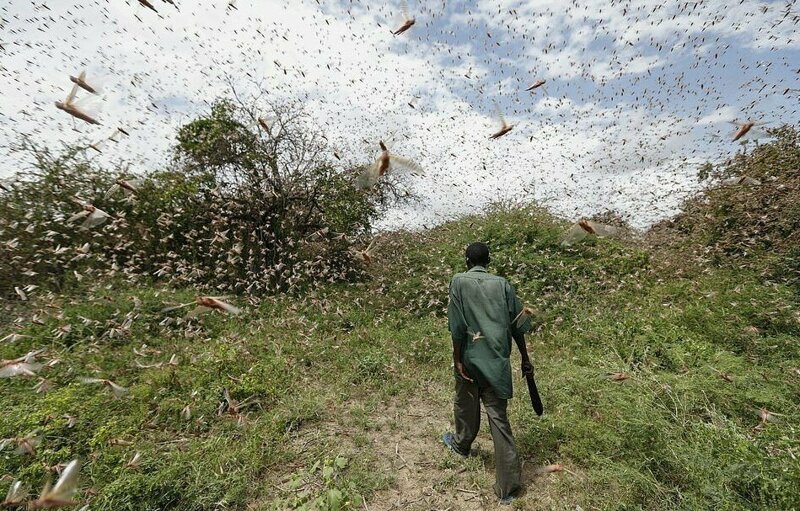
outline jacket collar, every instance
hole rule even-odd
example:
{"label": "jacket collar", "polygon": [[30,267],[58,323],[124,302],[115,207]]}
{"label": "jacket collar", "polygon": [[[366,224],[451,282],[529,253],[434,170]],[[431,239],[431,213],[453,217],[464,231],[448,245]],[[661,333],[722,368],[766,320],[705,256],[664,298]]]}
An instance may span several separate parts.
{"label": "jacket collar", "polygon": [[469,269],[468,272],[482,272],[486,273],[487,271],[483,266],[477,265]]}

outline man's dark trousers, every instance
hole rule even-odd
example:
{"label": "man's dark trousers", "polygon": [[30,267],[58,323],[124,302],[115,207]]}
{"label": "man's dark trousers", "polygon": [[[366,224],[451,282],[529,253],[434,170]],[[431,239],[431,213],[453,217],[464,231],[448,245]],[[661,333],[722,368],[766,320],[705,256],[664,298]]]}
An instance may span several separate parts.
{"label": "man's dark trousers", "polygon": [[467,455],[480,429],[480,401],[482,400],[489,422],[494,445],[496,469],[495,493],[502,499],[515,494],[520,488],[520,463],[507,414],[507,400],[498,398],[491,387],[480,388],[477,383],[471,383],[456,376],[454,405],[455,427],[455,441],[458,451]]}

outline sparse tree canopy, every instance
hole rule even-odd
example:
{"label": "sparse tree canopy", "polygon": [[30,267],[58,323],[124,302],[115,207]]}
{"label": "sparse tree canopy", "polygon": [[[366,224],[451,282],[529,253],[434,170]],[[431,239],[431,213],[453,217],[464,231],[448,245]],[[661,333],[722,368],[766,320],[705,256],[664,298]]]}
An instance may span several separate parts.
{"label": "sparse tree canopy", "polygon": [[323,134],[311,124],[297,105],[266,106],[262,115],[239,99],[215,102],[209,113],[180,127],[170,168],[137,177],[124,167],[108,171],[93,165],[84,148],[69,148],[59,155],[25,140],[19,149],[31,155],[34,167],[15,176],[0,206],[0,293],[15,297],[14,289],[34,284],[61,288],[68,280],[90,276],[123,274],[130,278],[156,278],[229,292],[272,293],[293,290],[315,281],[333,281],[355,278],[360,272],[358,263],[352,259],[349,248],[370,234],[374,222],[388,205],[405,197],[395,182],[383,181],[365,191],[353,185],[358,169],[337,168],[326,156],[327,146]]}

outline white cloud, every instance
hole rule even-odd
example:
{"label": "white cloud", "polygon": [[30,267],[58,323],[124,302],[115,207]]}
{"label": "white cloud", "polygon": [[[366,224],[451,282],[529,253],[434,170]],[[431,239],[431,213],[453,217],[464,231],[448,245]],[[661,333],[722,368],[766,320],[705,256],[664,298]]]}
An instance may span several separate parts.
{"label": "white cloud", "polygon": [[[766,43],[792,48],[797,37],[782,22],[769,37],[757,29],[758,22],[776,23],[777,9],[754,15],[741,6],[713,9],[705,4],[681,13],[651,1],[612,5],[598,0],[567,8],[556,0],[482,2],[470,13],[443,11],[439,3],[416,7],[417,26],[399,38],[388,33],[399,4],[375,7],[371,4],[240,0],[238,11],[227,11],[223,1],[180,1],[181,11],[159,3],[160,16],[135,6],[136,2],[87,3],[51,2],[49,10],[18,2],[10,8],[9,33],[18,44],[9,46],[0,69],[0,78],[13,85],[0,98],[0,113],[14,121],[0,123],[0,143],[27,132],[44,143],[95,141],[120,124],[133,134],[98,159],[105,161],[130,160],[142,171],[164,164],[177,127],[205,110],[211,101],[229,92],[222,74],[231,75],[242,93],[254,92],[260,82],[274,101],[299,99],[349,163],[363,162],[373,155],[377,141],[395,134],[394,150],[423,164],[427,175],[411,183],[423,199],[419,204],[391,211],[385,226],[428,224],[482,208],[489,200],[533,195],[571,218],[616,207],[641,226],[674,211],[681,198],[695,190],[694,165],[732,149],[701,143],[704,134],[690,121],[701,117],[701,126],[734,117],[759,95],[755,86],[743,88],[719,79],[710,84],[719,98],[685,84],[701,63],[721,76],[730,71],[712,61],[713,53],[732,41],[757,49]],[[109,95],[100,129],[76,123],[52,106],[70,87],[67,77],[86,65],[107,75]],[[492,100],[498,100],[515,130],[497,141],[487,139],[497,127]],[[736,78],[755,80],[767,75],[755,65],[756,57],[742,53],[751,66]],[[521,90],[540,77],[548,83],[533,94]],[[13,155],[0,163],[0,174],[17,168]],[[416,110],[406,104],[417,95]]]}

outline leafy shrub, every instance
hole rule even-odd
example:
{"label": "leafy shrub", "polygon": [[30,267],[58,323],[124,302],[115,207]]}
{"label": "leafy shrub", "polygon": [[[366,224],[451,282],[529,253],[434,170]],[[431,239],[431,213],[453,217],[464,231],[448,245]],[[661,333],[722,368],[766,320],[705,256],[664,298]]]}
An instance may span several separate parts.
{"label": "leafy shrub", "polygon": [[[170,167],[137,178],[126,168],[103,170],[88,160],[86,148],[72,147],[58,154],[24,140],[17,149],[31,156],[34,166],[5,183],[0,204],[0,297],[20,297],[40,286],[59,291],[75,281],[90,281],[120,274],[129,280],[157,279],[224,292],[271,293],[302,289],[312,282],[350,280],[360,276],[360,268],[349,253],[352,244],[370,233],[373,222],[390,202],[402,199],[399,187],[387,180],[366,191],[356,188],[350,172],[328,162],[324,135],[310,124],[298,106],[273,106],[269,125],[245,105],[222,100],[212,106],[210,113],[180,127]],[[93,207],[109,215],[102,224],[86,228],[80,226]],[[70,222],[71,215],[83,212],[83,217]]]}
{"label": "leafy shrub", "polygon": [[[713,179],[709,187],[701,194],[688,200],[682,207],[682,213],[653,227],[649,233],[653,245],[665,245],[677,248],[676,255],[686,263],[686,252],[691,250],[699,262],[719,265],[763,270],[764,277],[780,282],[793,283],[800,282],[797,264],[797,247],[800,243],[800,132],[797,127],[786,126],[770,131],[775,140],[755,147],[750,153],[742,152],[720,166],[706,164],[701,170],[701,177],[709,176]],[[755,181],[736,182],[747,177]]]}
{"label": "leafy shrub", "polygon": [[[289,482],[289,489],[295,492],[293,496],[282,501],[275,503],[275,509],[291,509],[301,511],[341,511],[360,508],[363,500],[359,494],[354,483],[346,480],[343,476],[343,472],[349,461],[340,455],[333,459],[327,458],[321,462],[317,461],[308,470],[295,474]],[[310,483],[314,480],[321,480],[315,491]]]}

